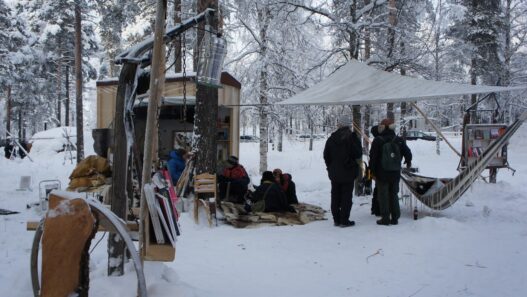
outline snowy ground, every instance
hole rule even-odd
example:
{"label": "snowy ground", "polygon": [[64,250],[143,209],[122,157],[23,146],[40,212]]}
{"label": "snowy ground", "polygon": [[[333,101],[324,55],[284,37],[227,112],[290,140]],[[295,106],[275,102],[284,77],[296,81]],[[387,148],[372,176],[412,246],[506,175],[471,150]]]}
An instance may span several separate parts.
{"label": "snowy ground", "polygon": [[[510,165],[518,170],[514,177],[507,171],[499,171],[497,184],[491,185],[479,181],[451,208],[439,213],[431,213],[420,207],[420,214],[425,216],[414,222],[409,206],[402,206],[403,214],[399,225],[386,227],[375,225],[376,218],[370,215],[370,197],[355,197],[351,218],[358,223],[355,227],[342,229],[334,227],[331,220],[316,222],[304,226],[262,227],[250,229],[235,229],[227,225],[211,228],[201,225],[195,225],[188,214],[184,214],[181,221],[183,233],[178,242],[176,260],[172,263],[146,263],[146,274],[149,296],[437,296],[527,296],[527,249],[527,195],[524,190],[527,177],[527,126],[523,126],[512,139],[509,149]],[[34,210],[25,210],[26,203],[38,200],[38,180],[57,178],[65,183],[74,166],[66,162],[63,166],[64,155],[39,155],[34,153],[35,164],[28,160],[10,161],[0,158],[0,208],[20,211],[20,214],[0,217],[0,296],[30,296],[29,255],[33,233],[25,231],[25,220],[38,217]],[[292,174],[297,186],[299,200],[319,205],[329,210],[330,186],[321,156],[324,140],[316,141],[314,151],[308,152],[308,142],[287,142],[282,153],[269,151],[269,170],[278,167]],[[106,277],[106,249],[105,238],[92,254],[91,296],[135,296],[135,278],[132,265],[127,265],[127,274],[123,277]],[[414,141],[408,143],[414,154],[414,164],[419,167],[422,174],[434,176],[455,176],[458,158],[441,143],[441,155],[436,155],[434,142]],[[241,163],[245,165],[255,183],[260,183],[257,174],[258,146],[254,143],[241,143]],[[16,192],[20,175],[32,175],[34,192]],[[460,139],[453,138],[454,145],[460,147]]]}

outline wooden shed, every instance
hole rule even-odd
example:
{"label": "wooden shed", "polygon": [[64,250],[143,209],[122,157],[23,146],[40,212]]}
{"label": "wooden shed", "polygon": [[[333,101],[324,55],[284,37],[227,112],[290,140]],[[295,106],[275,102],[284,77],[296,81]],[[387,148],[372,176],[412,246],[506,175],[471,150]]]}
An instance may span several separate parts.
{"label": "wooden shed", "polygon": [[[183,97],[184,79],[181,75],[167,75],[159,117],[159,157],[165,159],[170,151],[179,145],[178,143],[184,136],[189,140],[193,130],[196,87],[195,80],[195,73],[190,73],[185,77],[186,101]],[[228,73],[224,71],[221,76],[222,88],[218,88],[218,118],[216,123],[210,123],[217,125],[218,135],[218,160],[226,160],[229,155],[239,156],[239,133],[240,95],[241,83]],[[118,82],[117,78],[97,81],[97,128],[111,128],[115,111],[115,105]],[[134,114],[135,136],[140,152],[143,152],[144,134],[148,101],[148,94],[137,95],[134,105]],[[185,113],[187,119],[183,119]]]}

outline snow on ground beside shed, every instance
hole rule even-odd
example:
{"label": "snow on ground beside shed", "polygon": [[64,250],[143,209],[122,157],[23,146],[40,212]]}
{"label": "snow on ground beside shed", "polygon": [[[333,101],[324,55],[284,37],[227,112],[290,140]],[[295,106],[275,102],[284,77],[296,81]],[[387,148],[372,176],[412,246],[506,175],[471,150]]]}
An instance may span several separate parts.
{"label": "snow on ground beside shed", "polygon": [[[176,259],[173,263],[147,263],[145,267],[149,296],[432,296],[522,296],[527,294],[525,285],[527,258],[527,195],[524,190],[527,173],[527,126],[523,126],[512,139],[509,149],[510,165],[518,170],[513,178],[507,170],[499,170],[497,185],[490,185],[479,181],[452,207],[442,212],[430,212],[420,208],[427,216],[414,221],[409,207],[404,204],[399,226],[376,226],[374,217],[370,215],[370,197],[355,197],[352,216],[358,225],[343,229],[334,227],[328,212],[328,220],[301,226],[264,226],[248,229],[236,229],[226,225],[208,229],[205,222],[195,226],[190,214],[184,213],[181,219],[182,235],[178,240]],[[25,204],[38,198],[36,180],[57,177],[65,182],[74,166],[62,165],[61,153],[54,160],[44,153],[32,155],[37,162],[0,160],[0,167],[4,176],[0,181],[0,207],[22,212],[16,215],[0,216],[0,287],[11,290],[0,290],[0,296],[31,296],[29,261],[32,232],[25,231],[25,220],[38,217],[34,210],[25,210]],[[330,186],[322,159],[324,140],[316,140],[313,152],[308,151],[308,142],[286,142],[282,153],[269,149],[269,170],[278,167],[292,174],[297,186],[299,200],[319,205],[328,210]],[[105,237],[91,255],[91,296],[136,296],[135,274],[132,265],[127,265],[125,277],[106,277],[107,258]],[[435,142],[411,141],[409,145],[414,153],[414,163],[424,175],[455,177],[458,158],[442,143],[439,157],[435,152]],[[247,169],[254,183],[258,185],[258,143],[242,143],[240,161]],[[32,173],[34,192],[17,192],[18,178],[25,172]],[[460,138],[452,138],[454,145],[460,147]],[[93,244],[104,235],[99,232]]]}

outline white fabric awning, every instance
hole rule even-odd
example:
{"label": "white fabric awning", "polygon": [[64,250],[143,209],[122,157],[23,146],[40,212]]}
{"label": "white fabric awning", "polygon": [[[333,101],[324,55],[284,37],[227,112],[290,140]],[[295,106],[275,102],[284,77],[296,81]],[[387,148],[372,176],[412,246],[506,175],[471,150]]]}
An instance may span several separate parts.
{"label": "white fabric awning", "polygon": [[500,92],[523,89],[527,89],[527,86],[504,87],[473,85],[426,80],[409,77],[376,69],[358,61],[353,60],[317,84],[277,104],[288,105],[331,105],[344,104],[355,105],[425,100],[460,95]]}

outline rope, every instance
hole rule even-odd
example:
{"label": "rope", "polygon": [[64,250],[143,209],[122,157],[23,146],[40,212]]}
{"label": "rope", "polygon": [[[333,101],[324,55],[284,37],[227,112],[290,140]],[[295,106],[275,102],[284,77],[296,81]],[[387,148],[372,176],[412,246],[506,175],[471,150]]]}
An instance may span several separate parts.
{"label": "rope", "polygon": [[432,127],[438,134],[439,136],[443,138],[443,139],[452,150],[460,157],[462,157],[461,153],[456,149],[454,147],[437,127],[431,120],[429,120],[425,114],[415,103],[411,102],[412,107],[416,109],[428,122]]}
{"label": "rope", "polygon": [[356,131],[358,131],[358,132],[364,139],[368,144],[371,144],[372,141],[369,138],[360,128],[358,128],[355,122],[353,122],[353,126]]}

